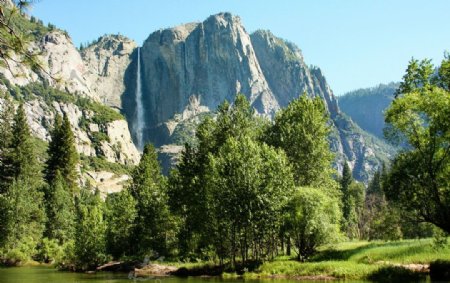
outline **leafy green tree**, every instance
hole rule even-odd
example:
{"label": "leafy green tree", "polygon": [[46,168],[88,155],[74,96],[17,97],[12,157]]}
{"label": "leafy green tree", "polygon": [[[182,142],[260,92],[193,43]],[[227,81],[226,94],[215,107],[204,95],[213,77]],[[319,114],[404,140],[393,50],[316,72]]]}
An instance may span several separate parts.
{"label": "leafy green tree", "polygon": [[259,119],[254,116],[254,110],[244,95],[238,94],[232,106],[226,101],[219,105],[215,121],[210,117],[206,117],[196,129],[197,147],[186,146],[176,170],[171,171],[168,192],[170,199],[171,209],[181,220],[179,233],[179,249],[182,256],[186,256],[191,253],[208,250],[212,240],[211,234],[212,222],[208,196],[212,196],[208,189],[206,176],[210,171],[209,155],[217,155],[220,149],[230,137],[238,139],[250,137],[255,140],[259,139],[264,125]]}
{"label": "leafy green tree", "polygon": [[317,251],[318,246],[338,240],[340,236],[340,230],[341,212],[338,203],[335,198],[329,196],[318,188],[299,187],[288,204],[286,220],[289,235],[294,241],[297,253],[297,259],[301,261],[305,261]]}
{"label": "leafy green tree", "polygon": [[94,269],[99,265],[103,263],[107,260],[106,251],[106,222],[104,218],[104,204],[97,189],[94,195],[89,189],[83,189],[77,203],[77,221],[75,237],[75,247],[74,251],[76,260],[75,264],[77,269],[86,270],[90,270]]}
{"label": "leafy green tree", "polygon": [[119,258],[128,255],[128,256],[132,255],[131,246],[133,239],[132,237],[135,226],[135,220],[137,216],[136,207],[136,201],[131,195],[128,189],[125,189],[118,193],[109,194],[106,199],[106,209],[107,228],[106,232],[107,246],[107,251],[115,258]]}
{"label": "leafy green tree", "polygon": [[267,139],[269,143],[284,150],[290,161],[293,167],[296,185],[301,186],[321,186],[328,187],[328,184],[331,179],[331,167],[332,155],[330,151],[328,140],[329,127],[328,124],[328,115],[321,97],[309,98],[305,94],[294,100],[284,109],[277,113],[274,124],[268,133]]}
{"label": "leafy green tree", "polygon": [[131,194],[136,201],[137,216],[134,237],[135,243],[134,252],[146,255],[150,255],[155,252],[159,255],[166,255],[168,252],[168,234],[171,233],[170,228],[173,223],[171,223],[166,188],[166,180],[162,174],[156,151],[152,144],[147,144],[144,149],[140,162],[132,174],[132,182],[129,189]]}
{"label": "leafy green tree", "polygon": [[400,139],[408,144],[408,149],[398,154],[393,161],[385,190],[388,199],[400,205],[403,210],[408,212],[420,220],[435,224],[446,232],[450,232],[450,133],[450,93],[447,88],[448,76],[450,67],[449,58],[445,58],[438,70],[438,76],[433,76],[433,67],[429,60],[418,61],[413,59],[409,65],[403,81],[400,86],[397,97],[385,113],[386,122],[390,124],[390,130],[386,132],[391,139]]}
{"label": "leafy green tree", "polygon": [[[286,157],[282,151],[274,149],[264,144],[260,144],[254,141],[249,137],[240,137],[236,138],[229,138],[220,149],[218,155],[210,157],[210,169],[207,176],[210,195],[209,204],[212,208],[213,220],[212,226],[216,228],[214,236],[218,256],[231,258],[234,265],[238,251],[244,263],[249,259],[249,251],[252,246],[252,258],[256,260],[264,258],[264,252],[267,247],[277,247],[271,240],[278,234],[282,209],[293,189],[293,180],[291,170]],[[269,255],[276,251],[269,248]]]}

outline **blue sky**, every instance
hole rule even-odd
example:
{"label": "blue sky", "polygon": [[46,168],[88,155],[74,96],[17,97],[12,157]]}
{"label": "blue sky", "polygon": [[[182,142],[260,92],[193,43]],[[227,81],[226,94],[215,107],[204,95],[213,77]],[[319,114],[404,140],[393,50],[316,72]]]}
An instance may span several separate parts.
{"label": "blue sky", "polygon": [[306,63],[318,66],[322,69],[332,89],[338,95],[354,89],[400,80],[409,60],[413,57],[420,59],[431,58],[436,65],[442,60],[444,51],[450,49],[450,1],[446,0],[419,1],[413,0],[233,0],[81,0],[75,1],[39,0],[29,12],[46,22],[50,22],[68,31],[76,45],[93,40],[103,34],[118,33],[134,39],[140,46],[152,31],[194,21],[202,21],[210,15],[222,12],[229,12],[240,16],[247,31],[252,32],[258,29],[268,29],[278,36],[295,43],[302,49]]}

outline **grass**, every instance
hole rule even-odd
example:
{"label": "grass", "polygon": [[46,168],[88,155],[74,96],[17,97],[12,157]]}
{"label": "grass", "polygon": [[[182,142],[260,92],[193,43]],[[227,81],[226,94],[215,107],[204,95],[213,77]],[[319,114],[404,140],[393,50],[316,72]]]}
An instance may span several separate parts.
{"label": "grass", "polygon": [[[411,271],[399,265],[416,264],[428,264],[437,260],[450,261],[450,245],[436,251],[432,239],[422,239],[420,240],[405,240],[388,242],[378,241],[370,242],[364,241],[340,243],[340,244],[322,247],[316,255],[307,262],[299,262],[287,256],[279,256],[275,260],[264,263],[251,272],[247,272],[242,276],[247,279],[270,277],[282,277],[295,278],[317,276],[329,276],[341,279],[365,279],[388,282],[398,282],[404,279],[411,280],[421,280],[425,278],[426,274]],[[183,267],[189,270],[205,270],[213,266],[209,263],[187,264],[178,264],[177,267]],[[222,273],[223,277],[235,277],[235,273]]]}

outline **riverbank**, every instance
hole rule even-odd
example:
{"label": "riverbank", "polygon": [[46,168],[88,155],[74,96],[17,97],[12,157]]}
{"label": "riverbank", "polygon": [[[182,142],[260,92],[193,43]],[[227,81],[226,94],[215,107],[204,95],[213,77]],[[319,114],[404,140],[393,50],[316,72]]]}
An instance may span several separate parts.
{"label": "riverbank", "polygon": [[[299,262],[287,256],[279,256],[275,260],[266,262],[252,269],[243,269],[236,272],[229,272],[225,269],[221,270],[211,263],[185,264],[177,264],[178,270],[176,274],[185,276],[218,275],[226,278],[241,277],[248,279],[267,278],[309,279],[362,279],[388,281],[396,281],[396,279],[411,280],[425,279],[430,273],[430,265],[437,261],[450,262],[450,249],[448,245],[438,249],[434,247],[432,239],[422,239],[420,240],[407,240],[387,242],[380,241],[370,242],[363,241],[342,243],[336,245],[323,247],[316,255],[307,262]],[[450,265],[444,265],[443,269],[448,268],[450,272]]]}
{"label": "riverbank", "polygon": [[[307,262],[299,262],[288,256],[280,256],[271,261],[260,264],[238,266],[234,271],[227,265],[221,267],[211,262],[153,262],[149,265],[141,266],[132,263],[116,262],[111,262],[99,268],[97,273],[102,274],[113,273],[101,271],[112,271],[129,273],[136,277],[168,276],[173,275],[177,277],[220,277],[224,279],[281,279],[304,280],[369,280],[387,282],[399,282],[425,280],[430,274],[430,269],[436,273],[432,277],[442,280],[450,280],[450,245],[437,249],[434,245],[432,239],[422,239],[385,242],[380,241],[370,242],[363,241],[342,243],[334,245],[322,247],[318,253]],[[26,266],[36,266],[36,262],[29,262]],[[42,267],[49,267],[49,265],[38,265]]]}

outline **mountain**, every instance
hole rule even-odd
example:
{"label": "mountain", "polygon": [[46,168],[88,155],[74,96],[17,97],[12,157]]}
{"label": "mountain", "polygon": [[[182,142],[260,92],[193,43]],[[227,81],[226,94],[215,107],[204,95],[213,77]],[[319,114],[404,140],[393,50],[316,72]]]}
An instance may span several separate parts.
{"label": "mountain", "polygon": [[363,129],[381,139],[383,139],[383,128],[385,127],[384,118],[384,111],[394,99],[394,94],[399,85],[398,83],[390,83],[388,84],[381,84],[372,88],[359,89],[345,94],[339,97],[339,108],[345,113]]}
{"label": "mountain", "polygon": [[[337,154],[336,166],[340,171],[343,160],[347,160],[353,169],[354,177],[365,182],[376,169],[393,154],[391,148],[363,131],[346,116],[341,113],[335,97],[322,72],[318,67],[309,67],[305,63],[300,49],[294,44],[277,37],[268,31],[257,31],[252,34],[247,33],[239,17],[226,13],[211,16],[202,23],[191,23],[168,29],[159,30],[151,34],[144,43],[127,71],[130,79],[126,81],[126,91],[123,98],[123,110],[132,125],[142,123],[143,140],[152,142],[170,152],[170,157],[175,156],[176,149],[180,149],[180,136],[188,136],[194,133],[192,124],[199,121],[198,115],[215,110],[220,103],[225,100],[232,101],[238,92],[245,95],[260,115],[270,118],[281,108],[286,106],[290,101],[305,92],[311,96],[319,96],[324,100],[332,120],[333,133],[330,137],[331,147]],[[136,99],[136,77],[138,65],[137,61],[138,55],[142,87],[142,99]],[[139,133],[133,130],[135,140]]]}
{"label": "mountain", "polygon": [[[52,26],[44,26],[41,21],[23,14],[15,14],[11,19],[12,24],[31,39],[30,47],[36,55],[43,68],[32,68],[12,60],[8,60],[8,65],[0,65],[0,91],[9,93],[15,100],[22,100],[33,135],[43,142],[39,143],[43,155],[56,114],[67,115],[74,132],[77,151],[80,153],[82,163],[80,169],[83,182],[88,181],[105,193],[120,190],[128,178],[129,168],[139,161],[140,155],[132,140],[127,121],[119,111],[124,85],[123,80],[125,69],[131,62],[131,52],[137,47],[134,42],[122,36],[105,36],[100,38],[93,44],[81,52],[75,47],[67,33]],[[5,12],[14,4],[9,3],[5,8]]]}
{"label": "mountain", "polygon": [[173,163],[185,142],[193,140],[196,125],[207,115],[213,115],[212,111],[224,100],[233,101],[236,93],[244,93],[260,115],[272,119],[277,111],[304,92],[308,95],[321,97],[325,102],[331,118],[332,133],[330,137],[331,148],[337,154],[336,166],[340,171],[343,160],[347,160],[357,180],[366,181],[381,164],[393,154],[393,150],[378,139],[361,130],[352,120],[340,111],[337,101],[321,70],[305,63],[300,49],[293,44],[277,37],[267,31],[257,31],[251,34],[246,31],[239,17],[226,13],[221,13],[210,17],[203,22],[186,24],[153,32],[139,49],[134,41],[119,35],[102,36],[81,50],[75,48],[68,34],[53,27],[45,27],[38,21],[21,16],[18,21],[34,33],[32,48],[39,53],[45,70],[35,70],[10,62],[11,70],[22,75],[14,76],[5,68],[0,68],[2,76],[0,87],[19,100],[25,98],[28,117],[35,135],[46,142],[56,113],[64,113],[69,116],[76,138],[77,148],[86,162],[81,168],[85,178],[94,180],[94,185],[102,185],[106,191],[110,188],[120,189],[120,185],[128,178],[126,166],[136,164],[140,158],[136,145],[141,149],[143,142],[152,142],[159,148],[162,162],[166,169]]}

